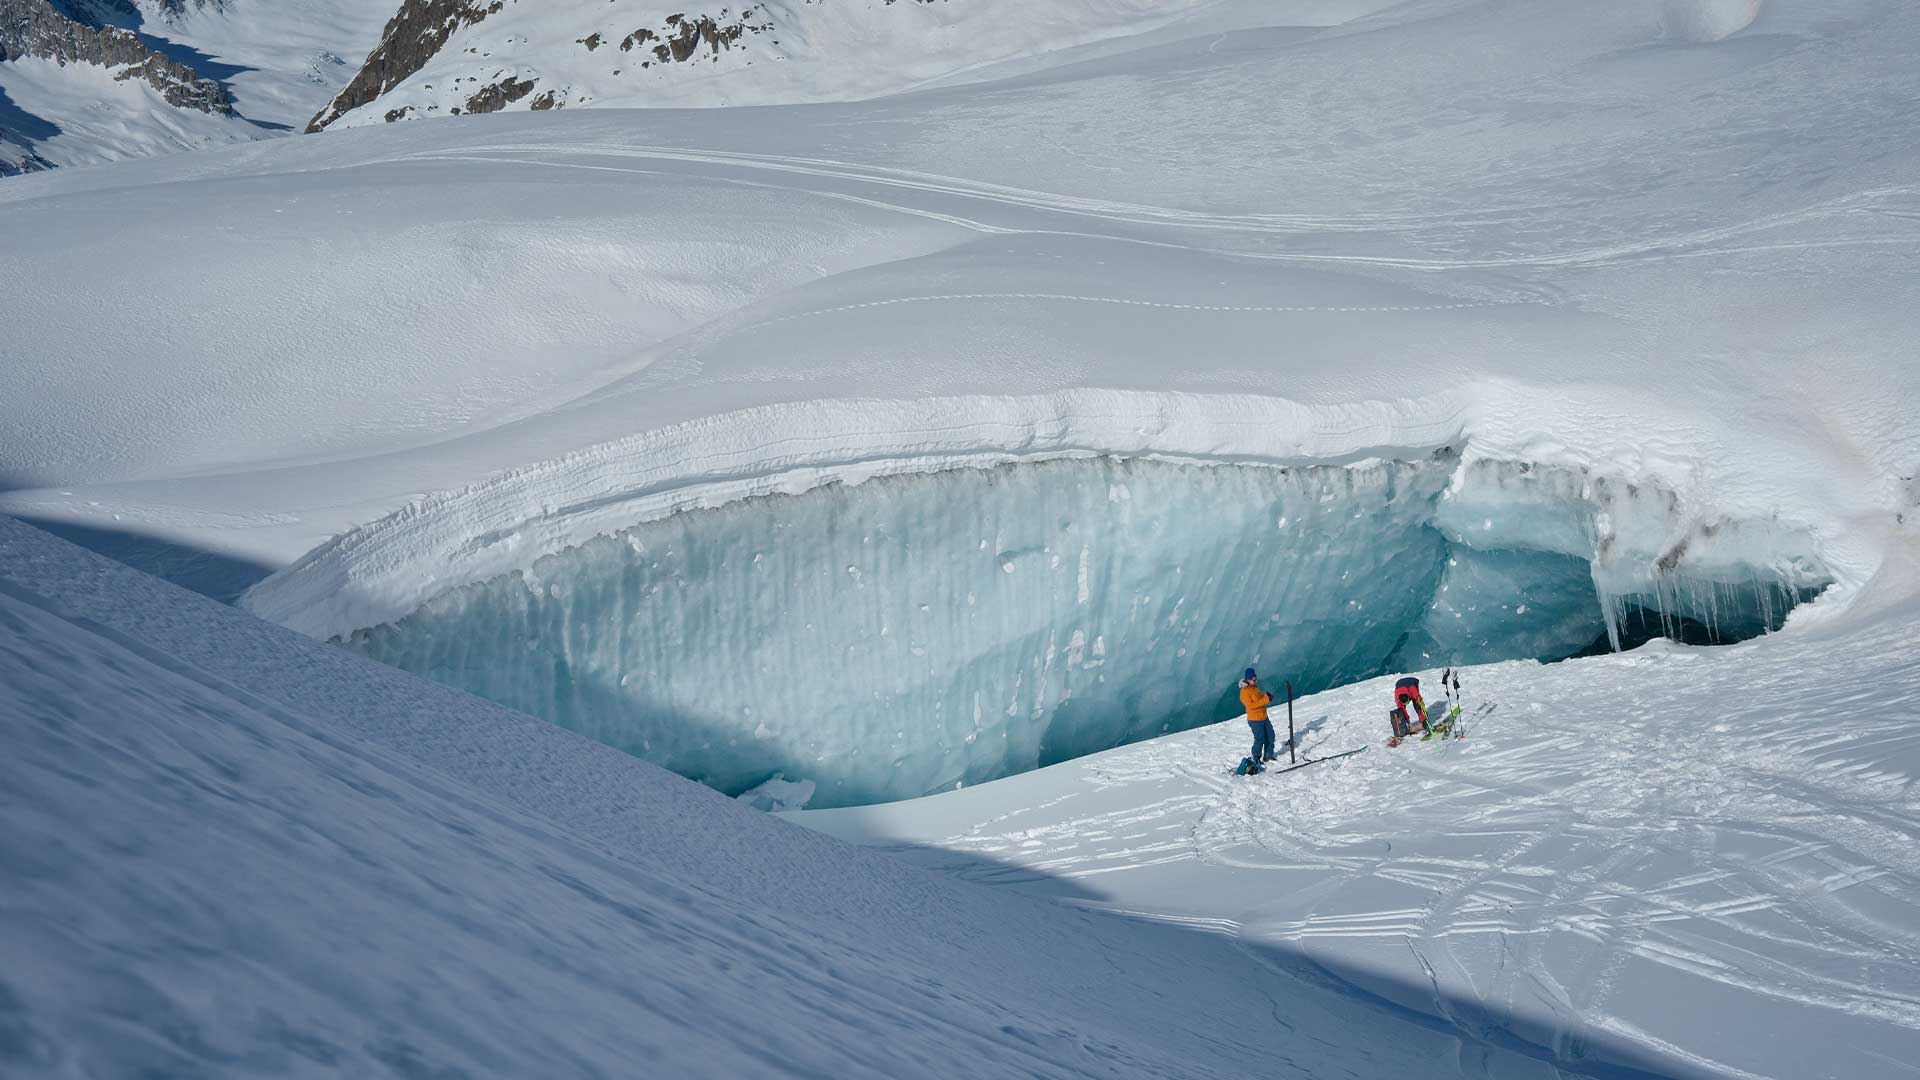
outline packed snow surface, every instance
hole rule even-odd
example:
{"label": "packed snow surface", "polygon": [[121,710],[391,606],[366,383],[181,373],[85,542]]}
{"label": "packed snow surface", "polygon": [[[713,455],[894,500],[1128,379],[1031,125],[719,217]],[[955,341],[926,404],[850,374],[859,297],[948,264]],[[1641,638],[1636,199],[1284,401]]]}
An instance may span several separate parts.
{"label": "packed snow surface", "polygon": [[[1909,719],[1920,700],[1910,569],[1878,583],[1910,599],[1832,634],[1783,634],[1725,648],[1695,649],[1658,642],[1628,653],[1547,666],[1514,662],[1462,672],[1462,738],[1384,745],[1392,679],[1365,682],[1296,703],[1302,761],[1366,746],[1364,753],[1291,772],[1236,778],[1227,769],[1249,749],[1241,718],[957,792],[883,806],[804,812],[796,820],[1004,890],[1222,936],[1331,992],[1366,998],[1479,1046],[1510,1047],[1579,1074],[1693,1077],[1906,1077],[1920,1058],[1920,730]],[[1528,1075],[1464,1054],[1442,1067],[1477,1076]],[[1435,672],[1423,671],[1430,709],[1446,711]],[[1909,535],[1902,565],[1920,550]]]}

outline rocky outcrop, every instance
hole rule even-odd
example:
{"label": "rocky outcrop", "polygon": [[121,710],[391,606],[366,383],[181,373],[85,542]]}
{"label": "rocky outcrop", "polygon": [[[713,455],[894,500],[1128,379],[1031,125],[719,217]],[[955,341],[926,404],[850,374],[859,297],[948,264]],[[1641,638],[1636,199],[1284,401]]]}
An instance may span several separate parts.
{"label": "rocky outcrop", "polygon": [[469,113],[487,113],[499,111],[508,104],[520,100],[533,90],[535,83],[531,80],[516,80],[509,76],[497,83],[486,87],[469,97],[464,110]]}
{"label": "rocky outcrop", "polygon": [[338,96],[308,124],[307,132],[318,132],[349,111],[369,103],[422,68],[458,29],[476,24],[503,9],[503,0],[406,0],[385,27],[380,44],[370,54],[358,74]]}
{"label": "rocky outcrop", "polygon": [[101,8],[120,10],[121,4],[94,2],[56,5],[48,0],[0,0],[0,61],[40,57],[60,64],[87,63],[120,70],[115,77],[121,80],[137,79],[151,85],[170,105],[223,115],[236,116],[229,93],[219,83],[199,76],[193,69],[145,46],[135,34],[123,28],[98,22]]}
{"label": "rocky outcrop", "polygon": [[190,9],[194,10],[211,8],[216,11],[224,10],[228,0],[145,0],[146,6],[155,9],[164,16],[176,16],[184,13]]}
{"label": "rocky outcrop", "polygon": [[139,25],[142,20],[142,11],[130,0],[52,0],[51,6],[61,14],[90,27],[117,26],[130,29]]}
{"label": "rocky outcrop", "polygon": [[727,19],[728,12],[723,8],[719,19],[710,16],[677,14],[667,16],[661,29],[642,27],[623,38],[620,49],[627,51],[658,41],[651,49],[655,60],[642,62],[642,68],[655,63],[685,62],[706,46],[712,56],[731,47],[747,33],[761,33],[774,28],[771,20],[763,17],[755,22],[755,7],[747,6],[736,19]]}
{"label": "rocky outcrop", "polygon": [[[404,0],[400,11],[387,23],[381,42],[349,85],[307,125],[308,132],[320,131],[350,111],[375,101],[427,65],[455,33],[500,12],[509,0]],[[773,23],[763,10],[751,4],[734,14],[730,8],[720,8],[718,15],[677,13],[667,16],[658,25],[638,27],[619,40],[618,47],[623,54],[639,50],[646,58],[636,65],[643,68],[712,56],[733,48],[744,36],[773,30]],[[507,75],[470,96],[463,106],[449,110],[452,114],[494,112],[528,95],[536,81]],[[529,105],[541,111],[565,106],[568,91],[563,88],[549,88]],[[597,30],[575,40],[588,53],[614,44],[613,38]],[[410,104],[384,112],[384,119],[391,122],[423,114]]]}

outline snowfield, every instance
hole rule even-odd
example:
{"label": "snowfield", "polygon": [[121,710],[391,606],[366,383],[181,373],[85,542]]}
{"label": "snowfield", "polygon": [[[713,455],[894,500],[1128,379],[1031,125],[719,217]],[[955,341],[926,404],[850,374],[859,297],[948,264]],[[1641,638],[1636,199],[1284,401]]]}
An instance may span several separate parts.
{"label": "snowfield", "polygon": [[[877,807],[805,812],[797,820],[1008,891],[1052,896],[1074,906],[1224,936],[1321,988],[1470,1039],[1559,1062],[1575,1074],[1622,1075],[1620,1064],[1683,1077],[1890,1077],[1910,1075],[1920,1057],[1920,861],[1915,855],[1920,732],[1900,718],[1920,701],[1911,604],[1835,636],[1791,635],[1711,651],[1657,644],[1617,656],[1546,666],[1510,662],[1463,675],[1464,738],[1386,748],[1380,737],[1392,680],[1377,680],[1299,701],[1296,724],[1308,758],[1371,744],[1363,754],[1289,773],[1234,778],[1224,766],[1246,752],[1246,725],[1238,719],[955,793]],[[1499,1067],[1459,1062],[1460,1075],[1505,1075]]]}
{"label": "snowfield", "polygon": [[[1920,363],[1920,9],[1880,0],[1183,4],[1049,0],[958,50],[890,29],[883,64],[842,59],[856,25],[992,24],[1010,5],[796,5],[788,69],[738,51],[622,102],[754,108],[565,109],[360,125],[428,92],[408,82],[336,131],[0,181],[0,514],[0,601],[0,718],[14,747],[0,791],[0,1072],[892,1075],[955,1072],[1049,1076],[1896,1077],[1920,1072],[1920,866],[1915,865]],[[613,97],[570,19],[627,17],[600,5],[518,6],[452,37],[431,79],[524,61]],[[1246,664],[1315,692],[1295,704],[1307,754],[1369,750],[1291,774],[1231,778],[1246,737],[1230,687]],[[1467,739],[1385,748],[1385,675],[1466,663]],[[263,66],[255,88],[290,111],[301,95]]]}

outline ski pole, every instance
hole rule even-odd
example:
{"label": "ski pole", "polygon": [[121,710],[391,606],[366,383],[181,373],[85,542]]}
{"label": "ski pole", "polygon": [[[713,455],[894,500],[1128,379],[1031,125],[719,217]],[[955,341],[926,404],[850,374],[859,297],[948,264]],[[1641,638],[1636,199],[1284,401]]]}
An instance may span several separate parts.
{"label": "ski pole", "polygon": [[1289,750],[1290,764],[1297,763],[1295,748],[1295,739],[1293,709],[1293,698],[1290,680],[1285,680],[1284,685],[1286,690],[1289,728]]}

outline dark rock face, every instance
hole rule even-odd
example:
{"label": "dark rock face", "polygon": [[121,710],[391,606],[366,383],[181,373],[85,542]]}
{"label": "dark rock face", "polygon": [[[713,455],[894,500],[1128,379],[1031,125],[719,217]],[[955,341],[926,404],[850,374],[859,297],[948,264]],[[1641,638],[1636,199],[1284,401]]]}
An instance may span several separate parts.
{"label": "dark rock face", "polygon": [[[228,0],[153,0],[151,7],[157,7],[164,16],[169,17],[177,16],[191,9],[197,10],[210,8],[216,11],[220,11],[226,8]],[[109,3],[122,3],[128,0],[104,0]]]}
{"label": "dark rock face", "polygon": [[49,0],[0,0],[0,61],[24,58],[50,59],[60,64],[89,63],[123,70],[116,76],[119,80],[138,79],[152,85],[170,105],[222,115],[236,115],[228,91],[216,82],[200,77],[194,70],[147,47],[130,31],[105,22],[115,15],[139,14],[122,0],[68,0],[57,6]]}
{"label": "dark rock face", "polygon": [[489,113],[498,111],[508,104],[524,97],[534,89],[534,80],[517,81],[509,76],[498,83],[486,87],[468,98],[465,108],[468,113]]}
{"label": "dark rock face", "polygon": [[756,6],[748,5],[735,18],[729,19],[729,11],[723,8],[718,16],[676,14],[667,16],[659,29],[644,27],[637,29],[623,39],[620,47],[624,52],[658,41],[651,49],[655,59],[642,66],[654,63],[684,62],[693,57],[705,44],[711,56],[730,48],[745,35],[762,33],[773,29],[774,23],[762,12],[756,17]]}
{"label": "dark rock face", "polygon": [[751,28],[756,32],[771,27],[750,27],[745,18],[752,9],[748,8],[740,21],[721,26],[710,17],[703,16],[690,20],[682,18],[678,26],[678,33],[661,46],[655,48],[656,57],[660,56],[663,50],[670,52],[673,62],[683,62],[693,55],[704,42],[715,55],[723,48],[731,48],[732,44]]}
{"label": "dark rock face", "polygon": [[375,99],[422,68],[458,29],[478,23],[503,9],[504,0],[406,0],[385,27],[380,44],[370,54],[358,74],[337,97],[308,124],[307,131],[317,133],[340,116]]}
{"label": "dark rock face", "polygon": [[[58,12],[88,27],[118,26],[130,29],[142,22],[142,14],[131,0],[51,0],[51,6]],[[172,8],[166,8],[168,14],[173,14]]]}

